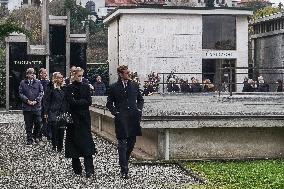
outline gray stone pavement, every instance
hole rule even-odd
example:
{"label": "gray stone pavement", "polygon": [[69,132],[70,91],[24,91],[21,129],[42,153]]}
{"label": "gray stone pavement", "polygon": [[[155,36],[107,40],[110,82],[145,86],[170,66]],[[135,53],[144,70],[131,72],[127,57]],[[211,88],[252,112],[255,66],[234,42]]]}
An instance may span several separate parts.
{"label": "gray stone pavement", "polygon": [[189,176],[182,170],[178,167],[174,165],[146,165],[130,164],[130,180],[124,180],[119,177],[119,170],[117,154],[117,150],[115,146],[100,138],[94,136],[94,140],[98,149],[99,153],[94,157],[95,173],[94,177],[87,179],[83,176],[77,176],[73,174],[71,166],[71,160],[64,158],[64,153],[59,153],[51,151],[51,144],[45,140],[39,144],[28,146],[26,144],[23,118],[21,114],[0,114],[0,189],[23,188],[107,188],[118,189],[131,188],[191,188],[190,184],[195,183],[194,179]]}

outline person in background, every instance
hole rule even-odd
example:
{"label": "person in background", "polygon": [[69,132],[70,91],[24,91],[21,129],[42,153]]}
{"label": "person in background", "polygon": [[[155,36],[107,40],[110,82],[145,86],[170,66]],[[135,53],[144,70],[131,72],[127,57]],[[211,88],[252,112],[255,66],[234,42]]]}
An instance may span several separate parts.
{"label": "person in background", "polygon": [[195,93],[202,92],[202,87],[198,81],[195,77],[191,77],[191,82],[192,82],[190,86],[190,91],[191,93]]}
{"label": "person in background", "polygon": [[188,82],[188,80],[180,79],[180,89],[182,93],[189,93],[190,91],[190,86]]}
{"label": "person in background", "polygon": [[96,81],[93,86],[94,88],[94,95],[97,96],[104,96],[106,91],[106,89],[105,85],[102,81],[101,76],[97,76],[96,79]]}
{"label": "person in background", "polygon": [[55,151],[61,152],[63,148],[64,128],[56,122],[56,117],[62,113],[66,112],[67,110],[67,105],[64,88],[64,80],[63,75],[59,72],[54,72],[52,76],[52,82],[47,90],[45,95],[44,96],[44,110],[45,110],[44,114],[48,121],[48,125],[51,127],[52,135],[52,149]]}
{"label": "person in background", "polygon": [[41,126],[41,113],[43,92],[43,88],[39,80],[35,79],[35,72],[33,68],[28,68],[26,71],[26,79],[22,80],[19,86],[19,94],[22,101],[22,107],[24,118],[26,134],[27,134],[27,145],[30,145],[34,143],[32,142],[38,143],[40,138]]}
{"label": "person in background", "polygon": [[168,92],[179,92],[180,88],[179,87],[176,83],[176,79],[174,79],[173,77],[168,80],[167,89]]}
{"label": "person in background", "polygon": [[277,84],[277,88],[276,92],[283,92],[283,83],[281,79],[277,79],[277,83],[276,81]]}
{"label": "person in background", "polygon": [[153,85],[153,83],[149,81],[144,81],[144,86],[143,87],[144,89],[142,95],[147,96],[148,96],[152,95],[155,91]]}
{"label": "person in background", "polygon": [[258,80],[257,92],[269,92],[269,85],[266,83],[265,82],[263,77],[261,75],[260,77],[259,75]]}
{"label": "person in background", "polygon": [[86,178],[91,177],[94,173],[93,157],[97,152],[92,136],[91,127],[91,119],[90,114],[89,107],[92,103],[89,84],[83,83],[83,76],[84,70],[78,66],[74,71],[74,79],[72,83],[68,85],[66,91],[66,95],[67,101],[70,107],[70,111],[74,123],[69,126],[66,130],[65,151],[65,158],[72,158],[72,167],[75,174],[80,175],[82,174],[82,168],[81,163],[79,158],[84,156],[84,163]]}
{"label": "person in background", "polygon": [[[51,140],[51,127],[47,124],[47,120],[44,114],[44,107],[43,102],[44,102],[42,99],[42,108],[41,112],[42,122],[42,127],[40,135],[44,135],[49,140]],[[41,68],[39,71],[39,79],[43,87],[44,94],[46,94],[47,89],[50,82],[48,79],[48,77],[47,70],[45,68]]]}
{"label": "person in background", "polygon": [[136,136],[141,136],[142,134],[140,123],[141,119],[144,100],[141,94],[139,89],[139,85],[131,80],[130,76],[130,72],[127,66],[122,65],[117,68],[118,78],[117,82],[110,86],[110,91],[107,100],[106,107],[110,110],[111,114],[115,116],[115,130],[116,136],[118,143],[118,149],[120,170],[121,178],[125,179],[129,178],[128,174],[129,170],[128,164],[130,156],[134,148],[136,141]]}
{"label": "person in background", "polygon": [[214,84],[211,83],[210,79],[205,79],[203,82],[204,85],[203,92],[214,92],[215,91],[215,87]]}

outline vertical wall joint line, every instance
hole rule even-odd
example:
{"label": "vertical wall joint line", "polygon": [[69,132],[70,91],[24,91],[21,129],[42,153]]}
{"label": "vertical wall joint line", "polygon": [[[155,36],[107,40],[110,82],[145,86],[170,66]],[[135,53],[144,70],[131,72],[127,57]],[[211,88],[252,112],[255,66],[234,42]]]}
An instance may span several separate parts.
{"label": "vertical wall joint line", "polygon": [[169,133],[170,135],[169,130],[170,129],[165,129],[165,160],[169,160],[170,152],[170,138]]}

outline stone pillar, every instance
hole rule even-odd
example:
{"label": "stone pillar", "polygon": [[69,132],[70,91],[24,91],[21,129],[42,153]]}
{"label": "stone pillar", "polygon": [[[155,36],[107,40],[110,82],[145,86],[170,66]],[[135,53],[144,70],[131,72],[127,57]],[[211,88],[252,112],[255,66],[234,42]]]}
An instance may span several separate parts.
{"label": "stone pillar", "polygon": [[69,77],[70,73],[70,9],[68,9],[67,12],[67,17],[66,32],[66,77]]}
{"label": "stone pillar", "polygon": [[[238,16],[236,19],[236,34],[237,52],[236,67],[248,67],[248,21],[246,16]],[[237,69],[236,72],[236,82],[238,83],[242,83],[244,78],[248,76],[247,71],[248,73],[248,69]],[[241,92],[243,87],[243,85],[242,84],[238,84],[236,88],[237,93],[238,92]]]}
{"label": "stone pillar", "polygon": [[9,109],[9,43],[10,42],[6,41],[6,111],[10,110]]}
{"label": "stone pillar", "polygon": [[49,0],[43,0],[42,5],[42,44],[45,45],[46,55],[46,67],[48,75],[49,78],[49,57],[50,53],[49,40],[49,7]]}

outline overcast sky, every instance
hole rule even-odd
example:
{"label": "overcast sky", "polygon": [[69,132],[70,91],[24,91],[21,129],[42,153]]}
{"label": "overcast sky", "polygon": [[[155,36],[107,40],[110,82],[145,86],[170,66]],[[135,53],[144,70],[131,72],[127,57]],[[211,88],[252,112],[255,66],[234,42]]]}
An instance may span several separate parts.
{"label": "overcast sky", "polygon": [[[9,2],[8,6],[10,10],[16,7],[19,7],[22,1],[23,0],[9,0]],[[279,2],[283,1],[282,2],[283,5],[284,3],[283,4],[284,0],[274,0],[270,0],[270,2],[274,3],[274,6],[277,6],[279,3]],[[86,0],[80,0],[82,1],[82,5],[83,4],[88,1]]]}

